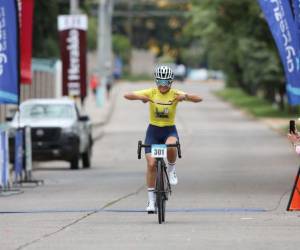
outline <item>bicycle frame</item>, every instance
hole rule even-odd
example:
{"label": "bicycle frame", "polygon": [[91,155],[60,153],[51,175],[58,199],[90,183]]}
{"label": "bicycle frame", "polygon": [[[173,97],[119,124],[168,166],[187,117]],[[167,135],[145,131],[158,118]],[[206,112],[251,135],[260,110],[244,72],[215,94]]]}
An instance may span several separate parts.
{"label": "bicycle frame", "polygon": [[[166,179],[167,183],[167,187],[165,191],[163,192],[168,193],[170,193],[171,196],[172,189],[171,191],[171,186],[169,180],[169,178],[167,172],[167,168],[165,162],[163,158],[156,158],[156,164],[157,174],[158,172],[159,165],[160,167],[161,165],[162,171],[165,174],[163,175]],[[160,161],[160,164],[159,163]]]}
{"label": "bicycle frame", "polygon": [[[168,194],[172,192],[171,188],[164,158],[155,158],[156,162],[156,185],[155,189],[156,197],[156,205],[158,212],[158,218],[159,224],[160,224],[165,221],[165,203],[167,199],[168,201]],[[141,141],[139,141],[138,144],[138,159],[141,159],[141,149],[144,148],[153,146],[151,145],[143,145]],[[166,144],[167,148],[170,147],[176,147],[177,149],[178,157],[181,158],[181,151],[179,142],[175,143],[177,144]]]}

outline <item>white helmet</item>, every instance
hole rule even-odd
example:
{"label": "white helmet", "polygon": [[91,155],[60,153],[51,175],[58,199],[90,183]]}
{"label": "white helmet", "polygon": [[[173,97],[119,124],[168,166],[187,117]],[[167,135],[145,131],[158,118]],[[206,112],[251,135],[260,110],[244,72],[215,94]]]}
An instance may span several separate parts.
{"label": "white helmet", "polygon": [[174,79],[174,75],[172,70],[171,68],[167,66],[161,65],[162,66],[158,66],[155,71],[154,75],[156,79],[165,80],[173,81],[172,80]]}

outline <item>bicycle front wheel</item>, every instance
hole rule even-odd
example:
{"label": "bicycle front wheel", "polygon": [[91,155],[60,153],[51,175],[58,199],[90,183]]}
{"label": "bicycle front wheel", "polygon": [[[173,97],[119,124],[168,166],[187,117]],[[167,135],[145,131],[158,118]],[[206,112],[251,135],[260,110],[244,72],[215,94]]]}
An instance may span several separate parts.
{"label": "bicycle front wheel", "polygon": [[164,167],[161,161],[158,161],[157,164],[157,169],[156,188],[156,201],[158,213],[158,220],[159,224],[160,224],[165,221],[165,193],[164,186],[165,188],[164,178],[164,174],[163,167]]}

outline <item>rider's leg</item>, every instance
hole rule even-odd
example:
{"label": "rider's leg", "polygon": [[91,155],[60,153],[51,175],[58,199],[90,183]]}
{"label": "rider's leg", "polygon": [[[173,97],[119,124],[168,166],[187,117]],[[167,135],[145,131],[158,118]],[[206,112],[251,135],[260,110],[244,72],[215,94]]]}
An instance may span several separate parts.
{"label": "rider's leg", "polygon": [[[177,148],[173,147],[169,147],[171,148],[168,148],[167,155],[168,163],[174,164],[175,163],[176,163],[177,152]],[[171,136],[167,138],[166,143],[167,144],[176,144],[177,140],[178,139],[174,136]]]}
{"label": "rider's leg", "polygon": [[155,203],[156,197],[154,192],[155,190],[155,184],[156,172],[155,159],[151,157],[151,155],[149,152],[147,155],[146,153],[147,165],[147,169],[146,180],[148,188],[148,207],[145,209],[149,212],[154,212],[155,210]]}
{"label": "rider's leg", "polygon": [[155,160],[151,155],[149,152],[148,154],[146,154],[147,165],[147,169],[146,178],[148,188],[155,188],[155,184],[156,172]]}
{"label": "rider's leg", "polygon": [[[167,156],[168,162],[168,168],[169,178],[170,184],[175,185],[178,183],[178,179],[176,173],[175,167],[177,155],[177,148],[173,147],[169,147],[171,148],[168,148]],[[177,140],[177,137],[173,136],[167,137],[166,144],[176,144]]]}

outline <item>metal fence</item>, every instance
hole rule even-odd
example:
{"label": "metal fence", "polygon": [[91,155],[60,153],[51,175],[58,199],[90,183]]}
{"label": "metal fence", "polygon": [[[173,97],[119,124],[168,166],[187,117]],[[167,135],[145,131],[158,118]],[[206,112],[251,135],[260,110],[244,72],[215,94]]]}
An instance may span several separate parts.
{"label": "metal fence", "polygon": [[[20,98],[21,102],[33,98],[48,98],[59,97],[62,95],[61,90],[61,63],[59,60],[39,59],[34,58],[32,61],[32,84],[22,84],[20,91]],[[12,116],[17,109],[17,105],[0,105],[0,124],[5,122],[5,117]]]}

